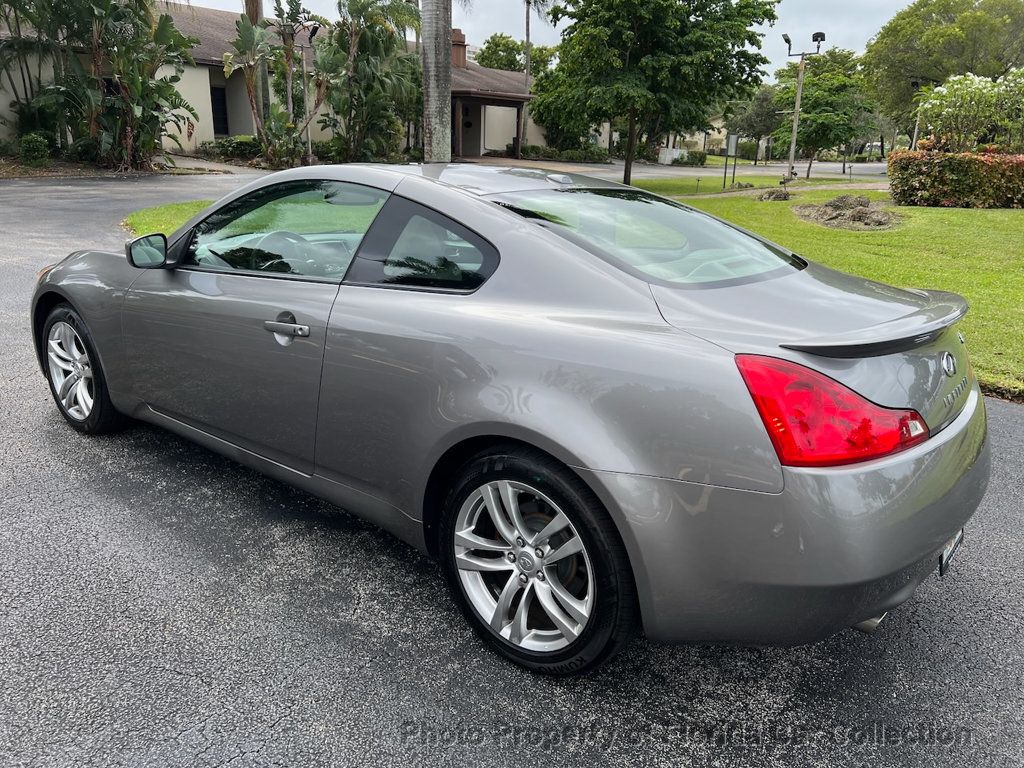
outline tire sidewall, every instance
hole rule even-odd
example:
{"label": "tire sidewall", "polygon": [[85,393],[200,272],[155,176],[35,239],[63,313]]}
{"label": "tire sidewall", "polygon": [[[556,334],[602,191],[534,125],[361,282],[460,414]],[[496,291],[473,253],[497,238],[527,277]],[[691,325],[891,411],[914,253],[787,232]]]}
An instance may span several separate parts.
{"label": "tire sidewall", "polygon": [[[595,515],[604,513],[603,509],[595,509],[595,499],[588,499],[559,473],[522,456],[509,452],[480,457],[469,462],[459,474],[445,503],[439,551],[448,583],[462,611],[478,634],[507,658],[534,670],[557,675],[575,674],[595,666],[603,657],[616,627],[622,587]],[[580,636],[566,647],[553,652],[538,652],[519,648],[495,633],[476,612],[466,594],[456,567],[454,544],[454,528],[458,512],[471,493],[485,483],[503,479],[523,482],[549,497],[569,518],[585,546],[592,569],[592,586],[595,590],[594,603],[589,621]]]}

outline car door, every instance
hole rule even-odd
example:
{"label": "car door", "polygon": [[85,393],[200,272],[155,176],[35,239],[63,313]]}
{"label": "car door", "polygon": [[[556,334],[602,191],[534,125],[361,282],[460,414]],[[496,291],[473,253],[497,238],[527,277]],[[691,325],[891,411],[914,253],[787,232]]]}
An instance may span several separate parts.
{"label": "car door", "polygon": [[405,510],[415,503],[406,497],[412,471],[420,466],[424,450],[451,427],[449,393],[475,386],[484,387],[490,376],[464,348],[473,328],[455,319],[474,302],[473,294],[497,268],[500,254],[485,238],[440,213],[395,194],[389,199],[366,237],[343,283],[329,322],[317,440],[317,474],[375,496]]}
{"label": "car door", "polygon": [[267,186],[227,204],[193,228],[177,268],[146,270],[127,293],[122,325],[135,393],[151,408],[264,457],[307,473],[313,472],[317,410],[327,324],[338,287],[364,235],[389,194],[370,187],[333,181],[303,180]]}

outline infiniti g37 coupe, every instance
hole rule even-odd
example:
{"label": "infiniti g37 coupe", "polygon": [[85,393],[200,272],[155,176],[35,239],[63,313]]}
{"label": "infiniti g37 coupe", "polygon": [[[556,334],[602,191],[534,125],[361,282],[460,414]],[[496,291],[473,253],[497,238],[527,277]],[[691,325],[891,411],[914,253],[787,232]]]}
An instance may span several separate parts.
{"label": "infiniti g37 coupe", "polygon": [[968,307],[961,297],[940,291],[898,289],[825,268],[740,229],[666,198],[583,176],[468,165],[391,167],[349,166],[297,169],[263,177],[211,206],[171,235],[149,235],[128,243],[126,255],[82,250],[41,271],[31,306],[35,346],[58,408],[70,425],[86,435],[109,431],[130,417],[155,424],[353,511],[436,557],[467,621],[496,651],[531,669],[562,675],[591,669],[608,658],[639,629],[658,641],[793,644],[815,641],[848,626],[871,628],[934,570],[946,568],[985,489],[990,471],[985,409],[958,324]]}

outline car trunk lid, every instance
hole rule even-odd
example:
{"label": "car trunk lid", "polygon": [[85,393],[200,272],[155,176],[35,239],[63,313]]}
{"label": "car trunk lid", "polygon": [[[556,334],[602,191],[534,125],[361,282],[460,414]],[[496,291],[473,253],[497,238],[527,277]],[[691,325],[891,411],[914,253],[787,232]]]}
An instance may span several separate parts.
{"label": "car trunk lid", "polygon": [[653,295],[667,323],[735,352],[771,355],[803,364],[832,377],[877,404],[895,408],[914,408],[934,433],[954,419],[967,401],[967,392],[974,383],[963,338],[955,326],[967,311],[967,304],[959,295],[938,291],[902,290],[812,264],[805,269],[781,277],[718,288],[686,289],[652,284]]}

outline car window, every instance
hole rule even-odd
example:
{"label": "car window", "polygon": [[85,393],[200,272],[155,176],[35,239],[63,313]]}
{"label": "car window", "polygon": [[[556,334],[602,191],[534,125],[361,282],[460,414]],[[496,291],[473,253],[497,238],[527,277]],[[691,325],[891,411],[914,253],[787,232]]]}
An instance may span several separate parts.
{"label": "car window", "polygon": [[388,193],[371,187],[334,181],[306,180],[274,185],[264,188],[231,202],[209,216],[195,228],[184,263],[216,270],[256,272],[266,274],[334,279],[339,280],[344,276],[360,243],[388,197]]}
{"label": "car window", "polygon": [[498,252],[484,239],[456,222],[430,209],[394,195],[386,204],[377,222],[368,235],[347,277],[347,282],[376,284],[399,287],[430,288],[470,292],[478,287],[492,274],[498,263]]}
{"label": "car window", "polygon": [[534,190],[497,195],[490,198],[502,206],[541,223],[587,250],[646,280],[676,287],[712,287],[767,278],[802,268],[803,262],[788,254],[707,215],[645,192],[626,189],[578,189]]}

